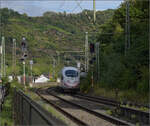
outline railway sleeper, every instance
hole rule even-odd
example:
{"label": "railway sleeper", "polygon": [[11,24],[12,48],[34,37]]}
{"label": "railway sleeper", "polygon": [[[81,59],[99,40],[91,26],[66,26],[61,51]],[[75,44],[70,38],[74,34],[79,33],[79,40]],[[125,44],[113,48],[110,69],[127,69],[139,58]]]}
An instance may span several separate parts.
{"label": "railway sleeper", "polygon": [[57,96],[58,95],[55,95],[52,93],[48,91],[47,92],[47,93],[53,96],[62,100],[63,101],[76,106],[82,109],[87,111],[92,114],[101,118],[103,118],[103,119],[115,124],[120,125],[132,125],[132,124],[122,120],[120,120],[117,118],[111,116],[105,115],[107,114],[98,113],[89,109],[85,107],[80,106],[82,105],[76,104],[74,103],[66,100],[62,98]]}
{"label": "railway sleeper", "polygon": [[125,118],[130,120],[131,122],[136,123],[138,122],[143,125],[148,125],[149,123],[149,115],[145,114],[141,112],[133,111],[129,111],[131,110],[121,108],[117,108],[117,110],[115,110],[115,113],[118,113],[116,114],[122,117],[126,117]]}

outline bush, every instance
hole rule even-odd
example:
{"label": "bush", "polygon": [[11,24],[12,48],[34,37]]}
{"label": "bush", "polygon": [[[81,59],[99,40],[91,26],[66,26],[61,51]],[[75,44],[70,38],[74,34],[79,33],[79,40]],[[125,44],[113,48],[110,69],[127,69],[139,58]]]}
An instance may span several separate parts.
{"label": "bush", "polygon": [[144,94],[148,94],[149,90],[149,71],[146,67],[142,67],[141,69],[140,67],[140,71],[141,75],[140,73],[141,78],[138,83],[137,90],[138,92]]}
{"label": "bush", "polygon": [[85,78],[81,78],[80,81],[80,90],[83,92],[87,93],[91,87],[91,73],[88,73],[87,77]]}
{"label": "bush", "polygon": [[3,77],[2,80],[2,82],[4,85],[8,83],[8,77]]}
{"label": "bush", "polygon": [[14,80],[13,82],[12,80],[11,86],[12,88],[16,88],[18,90],[19,89],[24,90],[23,84],[21,84]]}

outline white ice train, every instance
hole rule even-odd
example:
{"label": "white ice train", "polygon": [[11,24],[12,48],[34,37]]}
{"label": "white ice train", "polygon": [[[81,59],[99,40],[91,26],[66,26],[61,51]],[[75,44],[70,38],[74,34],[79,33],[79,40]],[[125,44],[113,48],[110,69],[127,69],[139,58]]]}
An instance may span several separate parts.
{"label": "white ice train", "polygon": [[77,91],[81,88],[79,88],[80,80],[80,73],[78,69],[74,67],[64,67],[61,71],[57,80],[57,84],[58,83],[61,90],[66,91]]}

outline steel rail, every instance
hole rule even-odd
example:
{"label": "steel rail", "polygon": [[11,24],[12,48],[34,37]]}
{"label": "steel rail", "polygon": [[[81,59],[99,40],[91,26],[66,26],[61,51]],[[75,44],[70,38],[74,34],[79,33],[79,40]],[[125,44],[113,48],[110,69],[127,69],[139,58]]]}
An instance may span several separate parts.
{"label": "steel rail", "polygon": [[[57,105],[53,103],[49,100],[45,98],[40,94],[38,90],[36,92],[39,97],[43,100],[47,102],[47,103],[51,105],[56,109],[62,113],[67,117],[72,120],[72,121],[80,126],[87,126],[89,125],[84,122],[71,115],[71,114],[62,109]],[[41,89],[41,88],[40,87],[40,89]]]}
{"label": "steel rail", "polygon": [[56,95],[55,95],[49,91],[47,89],[47,93],[65,102],[77,107],[94,115],[107,121],[117,125],[123,125],[132,126],[133,124],[127,122],[116,118],[105,114],[99,113],[95,111],[93,111],[89,109],[86,107],[80,106],[82,105],[76,104],[74,103],[64,99]]}
{"label": "steel rail", "polygon": [[117,103],[103,100],[102,99],[100,100],[101,99],[96,99],[84,96],[76,95],[72,95],[70,96],[76,97],[81,99],[85,99],[86,100],[95,102],[109,105],[114,106],[118,105],[117,104]]}
{"label": "steel rail", "polygon": [[81,93],[77,93],[77,95],[84,96],[84,97],[93,98],[99,100],[103,100],[114,103],[121,103],[115,100],[102,97],[100,97],[92,96]]}
{"label": "steel rail", "polygon": [[[95,99],[102,100],[114,103],[119,104],[121,104],[121,102],[115,100],[102,97],[100,97],[92,96],[81,93],[77,93],[77,95],[78,95],[90,98]],[[144,107],[149,108],[149,106],[145,105],[136,104],[134,103],[130,103],[138,107]],[[126,104],[128,103],[123,103]]]}
{"label": "steel rail", "polygon": [[120,106],[120,103],[116,101],[116,102],[112,100],[109,101],[109,98],[108,100],[103,98],[92,97],[92,96],[81,95],[77,94],[79,95],[71,95],[74,97],[81,98],[79,99],[84,99],[95,102],[100,103],[102,103],[108,105],[117,106],[115,107],[119,106],[120,109],[123,110],[134,113],[134,114],[143,115],[147,117],[149,117],[150,113],[148,112],[141,111],[133,108],[126,107]]}

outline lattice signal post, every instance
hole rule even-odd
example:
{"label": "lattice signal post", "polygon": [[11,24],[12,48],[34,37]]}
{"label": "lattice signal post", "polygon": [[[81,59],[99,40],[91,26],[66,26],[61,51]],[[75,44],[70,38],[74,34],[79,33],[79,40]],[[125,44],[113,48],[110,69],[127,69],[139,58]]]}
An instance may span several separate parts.
{"label": "lattice signal post", "polygon": [[2,37],[1,50],[1,77],[5,77],[6,76],[6,72],[5,59],[5,39],[6,38]]}
{"label": "lattice signal post", "polygon": [[17,77],[16,76],[16,39],[13,39],[13,46],[12,53],[13,57],[12,62],[12,70],[13,78]]}
{"label": "lattice signal post", "polygon": [[126,0],[126,23],[125,36],[125,56],[126,54],[128,49],[130,49],[130,20],[129,9],[130,5],[129,0]]}
{"label": "lattice signal post", "polygon": [[88,72],[89,66],[89,50],[88,37],[88,32],[86,32],[85,39],[85,71]]}
{"label": "lattice signal post", "polygon": [[100,44],[98,41],[96,44],[96,69],[97,67],[96,71],[96,75],[97,79],[96,77],[97,81],[99,81],[100,75],[100,55],[99,54],[100,50],[99,52]]}

